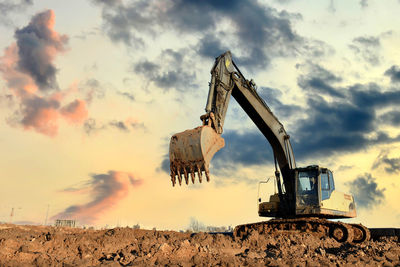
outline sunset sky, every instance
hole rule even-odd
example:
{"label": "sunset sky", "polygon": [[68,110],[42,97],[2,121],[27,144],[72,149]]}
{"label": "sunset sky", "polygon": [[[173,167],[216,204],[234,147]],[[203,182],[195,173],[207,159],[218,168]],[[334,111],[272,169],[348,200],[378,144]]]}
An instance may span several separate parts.
{"label": "sunset sky", "polygon": [[[318,164],[333,170],[337,190],[351,193],[356,198],[358,217],[349,221],[372,227],[400,227],[400,30],[400,0],[356,0],[258,0],[203,0],[84,0],[59,1],[49,0],[0,0],[0,203],[0,222],[40,224],[53,223],[56,218],[76,219],[80,225],[107,226],[131,226],[138,223],[145,228],[186,230],[192,217],[206,225],[227,226],[266,220],[257,216],[258,185],[274,174],[272,151],[267,141],[233,99],[228,110],[223,135],[226,145],[211,161],[211,183],[172,187],[169,175],[168,147],[171,135],[200,125],[200,115],[204,114],[211,68],[216,57],[228,49],[232,52],[234,60],[247,79],[255,79],[259,93],[284,125],[290,135],[298,166]],[[260,188],[264,201],[274,190],[272,181]]]}

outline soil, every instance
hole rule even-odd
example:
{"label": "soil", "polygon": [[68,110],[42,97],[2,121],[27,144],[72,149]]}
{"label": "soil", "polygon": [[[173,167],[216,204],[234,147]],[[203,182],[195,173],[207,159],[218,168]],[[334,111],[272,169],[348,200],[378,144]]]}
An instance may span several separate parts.
{"label": "soil", "polygon": [[22,226],[3,224],[0,228],[0,266],[101,266],[105,265],[114,266],[152,266],[156,265],[169,266],[300,266],[400,266],[400,242],[398,237],[384,237],[378,240],[371,240],[361,244],[344,244],[327,237],[320,237],[306,233],[275,232],[267,235],[260,235],[256,232],[252,232],[241,240],[236,239],[230,234],[200,233],[147,230],[127,228],[118,228],[103,230],[92,230],[76,228],[41,226]]}

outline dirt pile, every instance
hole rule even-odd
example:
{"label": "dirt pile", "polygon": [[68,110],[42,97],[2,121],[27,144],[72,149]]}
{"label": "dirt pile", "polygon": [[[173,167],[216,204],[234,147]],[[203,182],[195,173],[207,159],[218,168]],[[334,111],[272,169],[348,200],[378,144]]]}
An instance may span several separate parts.
{"label": "dirt pile", "polygon": [[260,236],[257,232],[253,232],[241,240],[235,240],[230,234],[185,233],[125,228],[118,228],[106,230],[87,230],[75,228],[61,228],[38,226],[28,226],[0,225],[0,266],[43,266],[50,265],[73,266],[96,266],[100,265],[123,266],[147,266],[152,265],[185,266],[203,265],[210,266],[263,266],[267,265],[282,266],[358,265],[400,266],[400,243],[397,237],[393,238],[386,238],[357,245],[339,243],[329,238],[315,236],[305,233],[296,233],[278,232],[265,236]]}

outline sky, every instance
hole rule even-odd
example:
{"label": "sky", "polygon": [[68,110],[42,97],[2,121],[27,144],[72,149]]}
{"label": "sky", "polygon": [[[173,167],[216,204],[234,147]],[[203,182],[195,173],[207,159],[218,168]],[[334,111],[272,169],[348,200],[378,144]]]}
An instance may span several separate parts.
{"label": "sky", "polygon": [[194,218],[205,225],[229,226],[265,220],[257,215],[257,203],[259,196],[265,201],[274,190],[272,179],[265,183],[274,173],[272,152],[269,144],[233,98],[230,103],[224,127],[225,148],[218,152],[211,163],[211,182],[172,188],[169,173],[168,149],[170,137],[175,133],[198,126],[205,107],[211,68],[217,56],[229,49],[245,78],[255,80],[258,92],[283,124],[291,139],[298,166],[319,165],[333,170],[337,191],[351,193],[356,201],[358,217],[347,222],[361,223],[369,227],[400,227],[400,177],[400,31],[400,0],[365,0],[357,1],[333,0],[234,0],[204,1],[184,0],[88,0],[82,1],[18,0],[0,0],[0,145],[0,222],[51,224],[57,219],[76,219],[79,225],[103,227],[140,225],[145,228],[184,230]]}

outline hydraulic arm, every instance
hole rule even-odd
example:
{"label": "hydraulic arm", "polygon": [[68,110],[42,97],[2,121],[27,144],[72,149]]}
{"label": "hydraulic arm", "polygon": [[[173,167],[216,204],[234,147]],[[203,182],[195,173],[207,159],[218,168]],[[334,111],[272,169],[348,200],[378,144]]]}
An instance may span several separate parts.
{"label": "hydraulic arm", "polygon": [[293,191],[290,171],[296,167],[295,160],[289,137],[283,126],[258,94],[256,90],[254,82],[246,80],[232,59],[231,53],[228,51],[217,58],[211,71],[211,79],[206,108],[206,113],[200,117],[203,122],[203,126],[174,135],[171,140],[170,147],[170,157],[171,177],[174,185],[177,177],[180,184],[183,176],[188,183],[188,179],[189,173],[194,183],[196,173],[201,181],[203,171],[209,180],[209,163],[212,157],[224,144],[223,138],[219,136],[223,133],[223,126],[231,94],[263,134],[269,142],[273,150],[275,158],[281,171],[286,191]]}

